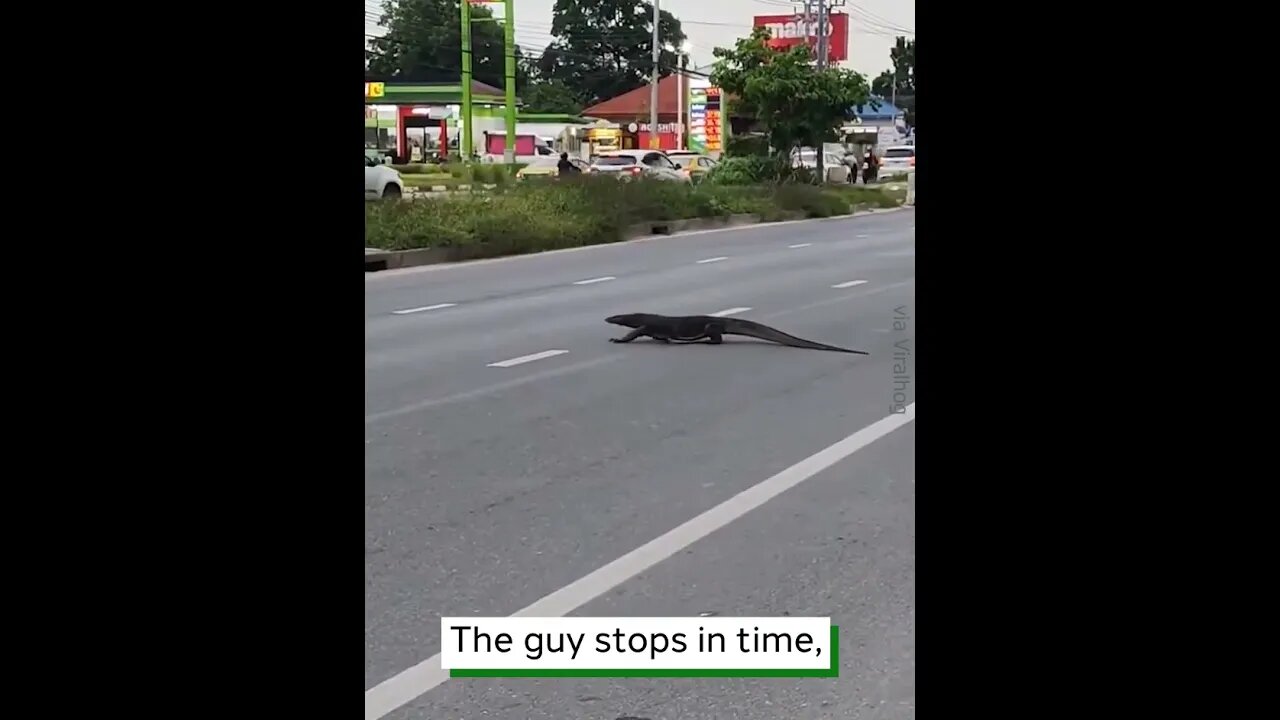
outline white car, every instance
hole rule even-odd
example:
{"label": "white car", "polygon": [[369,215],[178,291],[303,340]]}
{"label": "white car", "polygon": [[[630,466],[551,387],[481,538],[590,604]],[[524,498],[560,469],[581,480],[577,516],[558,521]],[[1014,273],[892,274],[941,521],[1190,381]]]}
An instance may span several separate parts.
{"label": "white car", "polygon": [[[824,155],[824,170],[827,176],[826,182],[848,183],[853,182],[856,177],[852,174],[852,170],[841,155],[827,151]],[[797,168],[802,167],[817,171],[817,160],[816,151],[811,148],[806,148],[792,154],[792,167]]]}
{"label": "white car", "polygon": [[654,179],[689,183],[692,179],[665,154],[659,151],[636,149],[638,150],[625,150],[605,151],[596,156],[588,170],[589,174],[598,175],[612,174],[623,180],[635,179],[642,176]]}
{"label": "white car", "polygon": [[887,146],[880,158],[880,165],[877,175],[881,178],[887,178],[894,175],[904,174],[913,170],[915,166],[915,147],[910,145]]}
{"label": "white car", "polygon": [[365,199],[397,199],[403,196],[404,184],[399,172],[366,155],[365,160]]}

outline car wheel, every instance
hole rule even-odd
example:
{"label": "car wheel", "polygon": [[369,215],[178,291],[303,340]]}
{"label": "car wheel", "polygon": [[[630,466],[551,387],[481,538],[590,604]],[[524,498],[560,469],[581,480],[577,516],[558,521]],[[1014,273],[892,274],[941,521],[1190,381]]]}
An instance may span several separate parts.
{"label": "car wheel", "polygon": [[402,196],[401,188],[395,184],[389,183],[384,189],[382,196],[385,199],[400,199]]}

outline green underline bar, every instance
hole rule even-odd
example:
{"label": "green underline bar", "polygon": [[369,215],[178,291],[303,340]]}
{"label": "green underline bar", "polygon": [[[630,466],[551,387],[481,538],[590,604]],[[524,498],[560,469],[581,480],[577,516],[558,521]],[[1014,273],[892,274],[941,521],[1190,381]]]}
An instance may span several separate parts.
{"label": "green underline bar", "polygon": [[526,669],[450,669],[450,678],[582,678],[605,677],[615,678],[628,677],[656,678],[735,677],[751,678],[758,677],[839,677],[839,651],[838,626],[832,624],[830,647],[831,663],[828,668],[818,669],[663,669],[641,668],[599,669],[590,668]]}

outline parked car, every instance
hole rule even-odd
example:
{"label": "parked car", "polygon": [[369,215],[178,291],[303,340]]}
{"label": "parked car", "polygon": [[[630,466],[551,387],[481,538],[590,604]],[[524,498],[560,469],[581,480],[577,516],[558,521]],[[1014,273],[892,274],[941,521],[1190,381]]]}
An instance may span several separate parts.
{"label": "parked car", "polygon": [[914,169],[915,159],[915,148],[911,145],[888,146],[880,157],[881,161],[878,175],[884,177],[906,173]]}
{"label": "parked car", "polygon": [[[824,157],[824,168],[827,182],[850,183],[856,181],[856,176],[851,168],[845,161],[843,156],[833,152],[825,152]],[[817,155],[815,150],[811,148],[806,148],[796,153],[792,153],[792,166],[796,168],[802,167],[817,171]]]}
{"label": "parked car", "polygon": [[703,180],[706,176],[716,165],[717,161],[713,158],[688,151],[675,151],[667,154],[671,160],[678,166],[695,182]]}
{"label": "parked car", "polygon": [[382,163],[378,159],[365,155],[365,199],[396,199],[402,197],[404,188],[403,179],[398,171]]}
{"label": "parked car", "polygon": [[603,152],[596,156],[588,171],[590,174],[613,175],[622,181],[643,177],[667,181],[691,182],[690,177],[663,152],[650,150],[616,150]]}

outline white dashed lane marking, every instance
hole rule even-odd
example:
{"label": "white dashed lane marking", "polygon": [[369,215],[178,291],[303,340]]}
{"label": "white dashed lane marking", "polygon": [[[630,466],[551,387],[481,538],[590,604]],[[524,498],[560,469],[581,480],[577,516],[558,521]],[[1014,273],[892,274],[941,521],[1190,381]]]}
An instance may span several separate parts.
{"label": "white dashed lane marking", "polygon": [[717,262],[722,261],[728,259],[728,256],[717,256],[719,257],[705,258],[707,259],[698,260],[696,264],[703,264]]}
{"label": "white dashed lane marking", "polygon": [[[603,566],[554,591],[515,613],[512,617],[563,617],[709,536],[818,474],[913,421],[915,417],[915,403],[909,403],[899,412],[888,415],[711,508]],[[450,680],[450,671],[441,668],[441,654],[435,654],[365,691],[365,720],[379,720]]]}
{"label": "white dashed lane marking", "polygon": [[507,368],[568,353],[569,350],[557,349],[555,350],[549,350],[489,364],[488,367]]}
{"label": "white dashed lane marking", "polygon": [[574,285],[587,285],[615,280],[616,280],[616,276],[605,276],[595,278],[577,281],[572,284]]}
{"label": "white dashed lane marking", "polygon": [[795,249],[802,248],[811,246],[812,243],[800,243],[787,246],[790,248]]}
{"label": "white dashed lane marking", "polygon": [[456,306],[456,303],[441,303],[433,305],[406,309],[391,311],[395,314],[402,315],[442,309]]}
{"label": "white dashed lane marking", "polygon": [[736,307],[720,311],[710,314],[714,317],[722,317],[749,311],[753,308],[747,307]]}
{"label": "white dashed lane marking", "polygon": [[859,285],[864,284],[868,282],[867,280],[854,280],[830,286],[833,288],[838,289],[842,289],[852,287]]}

